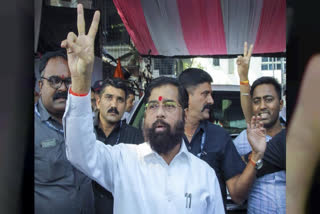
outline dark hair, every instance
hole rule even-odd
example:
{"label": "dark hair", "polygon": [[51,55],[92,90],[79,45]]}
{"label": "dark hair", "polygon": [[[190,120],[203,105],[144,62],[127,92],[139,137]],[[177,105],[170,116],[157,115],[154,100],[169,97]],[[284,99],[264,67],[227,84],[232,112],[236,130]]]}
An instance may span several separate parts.
{"label": "dark hair", "polygon": [[135,93],[133,89],[129,88],[127,88],[127,95],[130,95],[131,94],[135,96]]}
{"label": "dark hair", "polygon": [[275,78],[271,77],[261,77],[257,79],[253,82],[253,83],[251,87],[250,94],[252,98],[253,94],[253,93],[256,87],[262,84],[269,84],[273,85],[275,89],[278,96],[279,100],[281,100],[281,86]]}
{"label": "dark hair", "polygon": [[178,78],[179,82],[183,85],[183,87],[187,89],[190,94],[190,88],[193,87],[197,86],[198,84],[207,83],[205,82],[211,83],[213,82],[212,78],[208,73],[201,69],[195,68],[189,68],[181,72]]}
{"label": "dark hair", "polygon": [[124,81],[119,78],[107,78],[109,79],[105,79],[103,84],[99,93],[100,97],[101,97],[102,93],[103,95],[104,90],[107,86],[111,86],[115,88],[122,89],[125,93],[125,99],[126,99],[128,94],[127,89],[127,87]]}
{"label": "dark hair", "polygon": [[42,72],[45,68],[48,62],[51,58],[61,57],[65,59],[66,61],[67,59],[67,57],[65,49],[59,49],[59,50],[47,52],[43,55],[42,56],[40,59],[39,68],[39,73],[41,74]]}
{"label": "dark hair", "polygon": [[146,88],[144,100],[144,103],[147,103],[149,100],[149,98],[153,89],[166,85],[172,85],[178,88],[178,101],[179,103],[182,107],[184,109],[188,107],[188,96],[187,92],[183,86],[181,85],[177,79],[171,77],[167,77],[164,76],[160,77],[159,77],[151,81],[147,88]]}

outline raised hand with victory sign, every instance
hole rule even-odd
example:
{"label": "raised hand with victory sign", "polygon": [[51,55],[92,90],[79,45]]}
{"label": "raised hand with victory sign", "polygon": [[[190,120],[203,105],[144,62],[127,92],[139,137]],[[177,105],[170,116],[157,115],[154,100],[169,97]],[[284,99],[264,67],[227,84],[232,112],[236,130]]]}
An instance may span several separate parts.
{"label": "raised hand with victory sign", "polygon": [[100,17],[100,12],[96,11],[93,18],[89,31],[87,35],[85,33],[85,24],[83,6],[80,4],[78,4],[77,9],[77,23],[78,35],[72,32],[68,33],[67,39],[62,41],[61,46],[62,47],[67,49],[68,61],[69,68],[71,73],[72,83],[71,88],[73,92],[81,94],[88,93],[90,89],[91,81],[91,76],[93,71],[94,55],[94,44],[95,38],[98,28]]}

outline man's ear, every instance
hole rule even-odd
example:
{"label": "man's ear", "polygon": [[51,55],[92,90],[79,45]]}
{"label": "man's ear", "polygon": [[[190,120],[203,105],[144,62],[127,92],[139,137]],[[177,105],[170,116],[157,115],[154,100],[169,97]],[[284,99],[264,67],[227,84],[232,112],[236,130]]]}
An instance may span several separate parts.
{"label": "man's ear", "polygon": [[97,109],[101,110],[100,109],[100,102],[101,100],[99,95],[97,96],[96,97],[96,105]]}
{"label": "man's ear", "polygon": [[38,81],[39,93],[39,97],[41,94],[43,84],[43,81],[41,80]]}
{"label": "man's ear", "polygon": [[185,122],[187,120],[188,110],[188,108],[186,108],[182,111],[184,111],[184,116]]}
{"label": "man's ear", "polygon": [[282,99],[280,101],[280,112],[282,110],[283,106],[284,103]]}

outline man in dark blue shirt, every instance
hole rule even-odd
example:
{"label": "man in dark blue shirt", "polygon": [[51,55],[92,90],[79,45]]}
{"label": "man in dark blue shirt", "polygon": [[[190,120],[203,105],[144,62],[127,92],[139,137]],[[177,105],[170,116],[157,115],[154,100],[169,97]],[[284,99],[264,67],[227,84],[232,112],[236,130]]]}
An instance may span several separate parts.
{"label": "man in dark blue shirt", "polygon": [[[228,133],[222,128],[209,122],[208,121],[210,108],[214,101],[211,95],[212,90],[211,85],[212,79],[210,75],[201,69],[191,68],[185,70],[180,74],[179,79],[180,83],[185,87],[188,92],[189,98],[189,105],[186,114],[185,134],[184,139],[187,147],[190,152],[207,162],[215,171],[219,180],[222,194],[224,201],[224,205],[226,202],[226,185],[233,201],[237,203],[240,203],[246,199],[250,190],[250,188],[256,176],[256,166],[252,164],[245,165],[237,151]],[[257,142],[253,142],[253,146],[254,146],[251,158],[254,162],[261,160],[265,149]]]}

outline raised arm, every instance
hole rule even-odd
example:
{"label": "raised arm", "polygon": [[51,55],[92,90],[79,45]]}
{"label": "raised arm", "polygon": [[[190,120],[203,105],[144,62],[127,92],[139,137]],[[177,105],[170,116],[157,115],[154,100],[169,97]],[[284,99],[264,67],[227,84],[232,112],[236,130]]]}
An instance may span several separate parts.
{"label": "raised arm", "polygon": [[95,12],[89,31],[87,35],[85,33],[85,23],[83,11],[83,7],[80,3],[77,8],[77,19],[78,37],[74,32],[69,32],[66,40],[62,41],[61,46],[62,47],[67,49],[68,63],[71,74],[72,84],[72,91],[78,94],[85,94],[89,93],[91,85],[91,78],[93,70],[94,56],[94,42],[97,31],[100,18],[100,12],[98,11]]}
{"label": "raised arm", "polygon": [[250,87],[248,79],[248,74],[250,62],[250,60],[253,48],[253,47],[252,43],[248,51],[247,42],[245,42],[244,45],[244,51],[243,56],[238,56],[237,61],[237,67],[238,73],[240,80],[240,98],[242,110],[244,114],[247,123],[250,123],[252,115],[251,97],[250,94]]}
{"label": "raised arm", "polygon": [[83,11],[83,7],[80,3],[77,8],[77,19],[78,35],[72,32],[68,33],[67,39],[63,41],[60,46],[67,49],[69,69],[71,73],[72,85],[69,91],[66,108],[63,119],[66,148],[66,154],[69,161],[76,167],[89,177],[95,180],[101,185],[112,192],[113,190],[113,180],[114,174],[113,168],[117,153],[117,148],[113,148],[105,145],[101,142],[97,141],[94,133],[92,115],[90,95],[91,76],[93,71],[94,53],[94,42],[98,27],[100,14],[97,10],[94,15],[93,20],[87,35],[85,33],[85,24]]}

